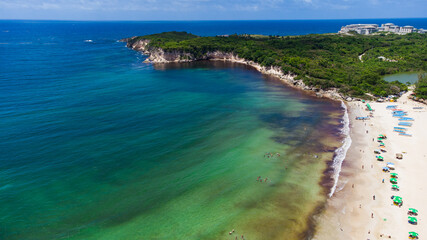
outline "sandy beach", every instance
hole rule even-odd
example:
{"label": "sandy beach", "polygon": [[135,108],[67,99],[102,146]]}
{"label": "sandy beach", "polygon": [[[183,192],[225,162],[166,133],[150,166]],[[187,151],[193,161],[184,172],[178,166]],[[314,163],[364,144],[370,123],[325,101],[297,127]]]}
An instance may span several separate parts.
{"label": "sandy beach", "polygon": [[[427,137],[427,117],[426,106],[408,99],[410,93],[406,93],[395,103],[379,103],[375,102],[369,103],[374,110],[372,119],[364,121],[355,119],[356,116],[368,116],[365,104],[361,102],[352,102],[346,103],[349,110],[352,144],[343,163],[337,189],[333,196],[327,200],[326,210],[316,219],[318,224],[314,239],[318,240],[335,239],[408,239],[408,232],[413,231],[419,233],[420,239],[427,239],[427,187],[423,181],[427,168],[427,145],[425,141]],[[387,105],[396,105],[409,114],[405,117],[414,118],[413,125],[406,131],[413,136],[402,136],[392,130],[398,126],[398,118],[392,116],[392,110],[386,109]],[[383,172],[382,168],[386,166],[387,162],[394,162],[395,170],[390,171],[398,174],[397,184],[400,188],[399,192],[391,189],[390,174]],[[374,150],[379,149],[378,134],[384,134],[388,137],[383,141],[386,147],[387,152],[380,154],[384,157],[384,161],[376,161]],[[408,221],[408,208],[415,208],[419,210],[417,225],[411,225]],[[401,207],[394,205],[391,196],[401,196],[404,203]],[[403,160],[396,159],[396,153],[403,153]],[[412,109],[415,107],[423,107],[423,109]]]}

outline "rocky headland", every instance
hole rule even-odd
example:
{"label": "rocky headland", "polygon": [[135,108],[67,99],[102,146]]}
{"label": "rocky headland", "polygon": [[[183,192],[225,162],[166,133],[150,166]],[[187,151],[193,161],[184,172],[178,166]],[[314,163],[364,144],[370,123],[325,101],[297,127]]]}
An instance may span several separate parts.
{"label": "rocky headland", "polygon": [[352,100],[352,99],[344,96],[338,92],[338,89],[334,88],[326,90],[306,85],[301,79],[295,79],[296,75],[291,73],[286,74],[277,66],[272,66],[266,67],[252,61],[241,58],[237,54],[220,51],[210,51],[199,57],[195,57],[193,54],[181,51],[174,51],[166,52],[161,48],[149,46],[150,40],[148,39],[134,40],[136,37],[129,38],[121,39],[120,42],[126,42],[127,47],[140,52],[149,57],[143,62],[156,64],[173,63],[182,63],[206,60],[213,61],[225,61],[244,64],[252,67],[264,74],[276,77],[291,87],[306,91],[311,94],[314,94],[318,97],[324,97],[335,100]]}

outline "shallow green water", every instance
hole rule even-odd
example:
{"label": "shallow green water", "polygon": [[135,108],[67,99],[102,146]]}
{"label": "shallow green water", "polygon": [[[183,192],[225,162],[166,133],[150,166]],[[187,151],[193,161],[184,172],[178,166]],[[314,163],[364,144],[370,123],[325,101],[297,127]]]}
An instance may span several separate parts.
{"label": "shallow green water", "polygon": [[[7,48],[7,56],[16,60],[3,63],[8,68],[8,77],[0,82],[0,127],[6,131],[0,132],[0,239],[234,239],[237,233],[249,239],[300,239],[307,226],[307,218],[325,197],[318,183],[337,145],[342,112],[338,103],[307,96],[253,70],[240,65],[212,63],[159,67],[141,63],[144,57],[113,41],[87,46],[85,42],[78,40],[52,46],[38,45],[27,46],[36,53],[40,50],[37,60],[26,61],[21,45],[12,45]],[[266,152],[280,153],[280,157],[264,158]],[[259,175],[268,182],[255,181]],[[227,235],[234,228],[235,235]]]}

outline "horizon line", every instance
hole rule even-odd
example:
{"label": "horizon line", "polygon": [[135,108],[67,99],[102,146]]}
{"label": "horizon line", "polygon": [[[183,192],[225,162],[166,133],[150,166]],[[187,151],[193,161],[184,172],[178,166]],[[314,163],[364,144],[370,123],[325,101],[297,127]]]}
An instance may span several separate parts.
{"label": "horizon line", "polygon": [[169,20],[165,19],[161,20],[121,20],[115,19],[117,20],[111,19],[109,20],[105,19],[101,20],[79,19],[24,19],[4,19],[0,18],[0,21],[53,21],[76,22],[158,22],[175,21],[179,22],[180,21],[184,22],[185,21],[302,21],[325,20],[323,21],[332,20],[371,20],[394,19],[427,19],[427,17],[395,17],[391,18],[322,18],[314,19],[316,18],[310,19],[198,19],[191,19]]}

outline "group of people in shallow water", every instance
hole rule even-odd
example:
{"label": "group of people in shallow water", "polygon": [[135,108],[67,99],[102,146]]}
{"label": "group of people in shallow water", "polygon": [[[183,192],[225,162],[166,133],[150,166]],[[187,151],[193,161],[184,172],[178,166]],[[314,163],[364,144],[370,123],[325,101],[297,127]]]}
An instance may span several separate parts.
{"label": "group of people in shallow water", "polygon": [[[233,230],[229,232],[229,235],[231,235],[235,232],[234,228]],[[244,240],[245,239],[243,234],[242,236],[241,234],[241,239]],[[238,240],[238,236],[237,237],[236,235],[235,240]]]}
{"label": "group of people in shallow water", "polygon": [[[256,180],[256,181],[263,182],[263,180],[260,175]],[[264,182],[267,182],[268,180],[267,176],[264,180]]]}
{"label": "group of people in shallow water", "polygon": [[[274,156],[280,157],[280,153],[276,152],[278,153],[273,153],[269,152],[264,154],[264,158],[266,157],[271,158],[276,157]],[[267,182],[268,180],[267,176],[264,180],[263,180],[260,175],[256,180],[256,181],[260,182],[264,182],[262,181]]]}
{"label": "group of people in shallow water", "polygon": [[272,158],[275,156],[281,157],[280,156],[280,155],[281,154],[277,153],[274,154],[269,152],[265,154],[264,155],[264,159],[265,157]]}
{"label": "group of people in shallow water", "polygon": [[[274,156],[280,157],[280,153],[271,153],[269,152],[264,154],[264,158],[266,157],[271,158],[276,157]],[[256,180],[258,182],[268,182],[268,178],[262,179],[261,175],[260,177],[259,175]],[[233,235],[235,232],[234,228],[233,230],[229,232],[229,235]],[[244,240],[244,235],[241,235],[241,239]],[[235,240],[238,240],[239,239],[237,235],[235,238]]]}

